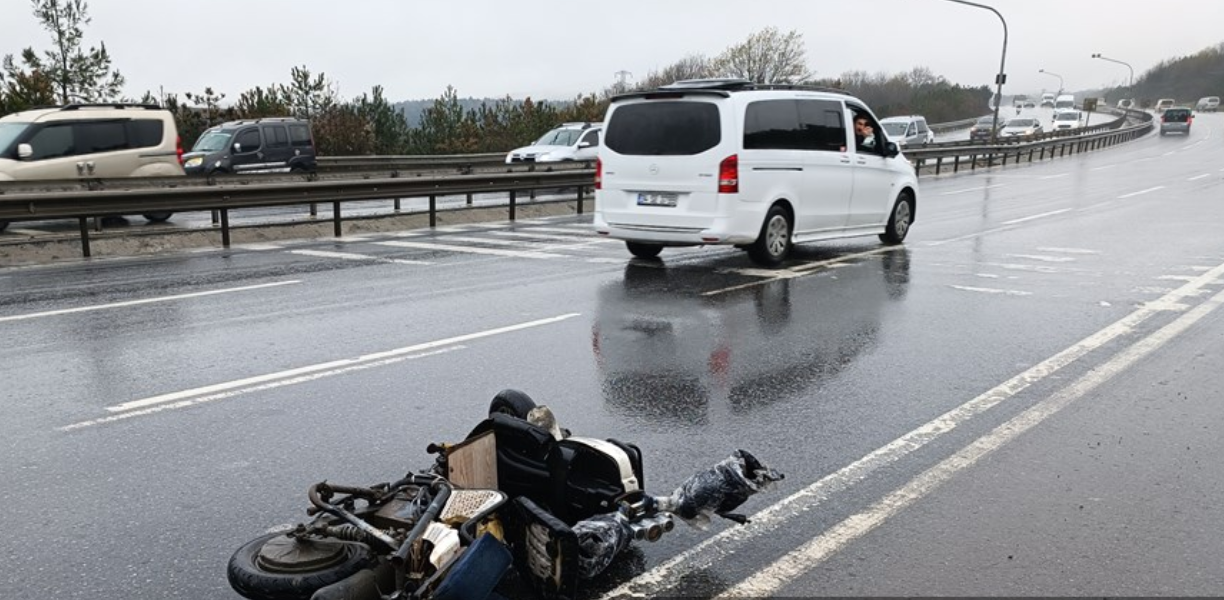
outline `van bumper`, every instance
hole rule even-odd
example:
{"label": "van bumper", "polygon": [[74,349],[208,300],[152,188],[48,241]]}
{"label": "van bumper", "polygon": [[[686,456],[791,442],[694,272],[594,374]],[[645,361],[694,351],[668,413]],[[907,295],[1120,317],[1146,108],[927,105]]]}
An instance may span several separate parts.
{"label": "van bumper", "polygon": [[607,215],[597,212],[594,216],[594,228],[597,234],[613,239],[660,244],[666,246],[749,244],[757,239],[763,218],[756,215],[757,210],[740,212],[729,218],[712,218],[708,222],[698,223],[689,222],[682,226],[653,223],[649,224],[618,221],[615,214]]}

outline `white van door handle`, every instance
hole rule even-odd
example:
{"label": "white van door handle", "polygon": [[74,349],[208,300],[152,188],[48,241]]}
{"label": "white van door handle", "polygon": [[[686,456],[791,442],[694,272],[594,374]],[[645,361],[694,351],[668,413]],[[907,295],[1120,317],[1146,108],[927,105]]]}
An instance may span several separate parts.
{"label": "white van door handle", "polygon": [[91,161],[89,161],[85,163],[87,171],[91,176],[94,172],[95,168],[95,163]]}
{"label": "white van door handle", "polygon": [[84,162],[76,162],[76,169],[79,176],[83,176],[85,173],[85,166]]}

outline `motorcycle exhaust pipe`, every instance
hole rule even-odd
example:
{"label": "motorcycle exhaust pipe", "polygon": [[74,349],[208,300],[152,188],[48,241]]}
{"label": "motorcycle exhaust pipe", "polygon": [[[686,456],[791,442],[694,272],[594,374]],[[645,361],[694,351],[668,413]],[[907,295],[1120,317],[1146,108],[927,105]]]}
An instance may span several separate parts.
{"label": "motorcycle exhaust pipe", "polygon": [[674,522],[669,515],[660,515],[653,517],[649,517],[630,523],[629,526],[635,541],[646,541],[653,542],[658,540],[665,533],[674,529]]}

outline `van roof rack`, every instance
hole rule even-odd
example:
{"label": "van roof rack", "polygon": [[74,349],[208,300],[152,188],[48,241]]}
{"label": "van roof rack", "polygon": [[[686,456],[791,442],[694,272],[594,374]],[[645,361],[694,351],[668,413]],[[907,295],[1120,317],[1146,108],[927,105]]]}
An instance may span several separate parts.
{"label": "van roof rack", "polygon": [[126,109],[132,109],[161,110],[161,106],[155,104],[135,103],[71,103],[58,108],[63,111],[71,111],[78,110],[82,108],[103,108]]}
{"label": "van roof rack", "polygon": [[700,79],[682,80],[647,91],[632,92],[613,96],[613,101],[637,98],[658,98],[677,97],[685,95],[712,95],[729,97],[732,92],[782,90],[807,91],[830,93],[851,96],[850,92],[839,88],[801,84],[757,84],[745,79],[721,78],[723,79]]}

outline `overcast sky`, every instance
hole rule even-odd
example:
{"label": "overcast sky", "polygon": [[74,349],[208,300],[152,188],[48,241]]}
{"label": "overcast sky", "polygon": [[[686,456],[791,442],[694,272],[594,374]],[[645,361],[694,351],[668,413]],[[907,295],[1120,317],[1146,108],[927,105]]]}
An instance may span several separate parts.
{"label": "overcast sky", "polygon": [[[968,85],[990,85],[998,69],[1003,38],[1000,20],[988,10],[941,0],[615,0],[600,2],[545,0],[514,2],[503,0],[211,0],[204,2],[157,0],[90,0],[86,46],[104,42],[127,81],[127,93],[200,91],[207,85],[232,97],[253,86],[288,81],[291,66],[302,65],[335,81],[345,99],[382,84],[391,100],[435,98],[450,84],[463,96],[504,96],[565,99],[608,86],[622,69],[640,78],[693,52],[713,56],[766,26],[799,31],[805,39],[810,68],[821,78],[851,70],[897,73],[922,65],[953,82]],[[1009,26],[1005,94],[1038,92],[1058,87],[1058,78],[1037,72],[1042,69],[1062,75],[1068,91],[1127,83],[1127,67],[1090,58],[1094,52],[1132,64],[1136,78],[1161,60],[1191,54],[1224,41],[1224,3],[1217,0],[1163,0],[1156,2],[1045,0],[979,0],[1001,11]],[[17,54],[23,47],[48,48],[51,39],[34,18],[28,0],[0,0],[0,54]]]}

